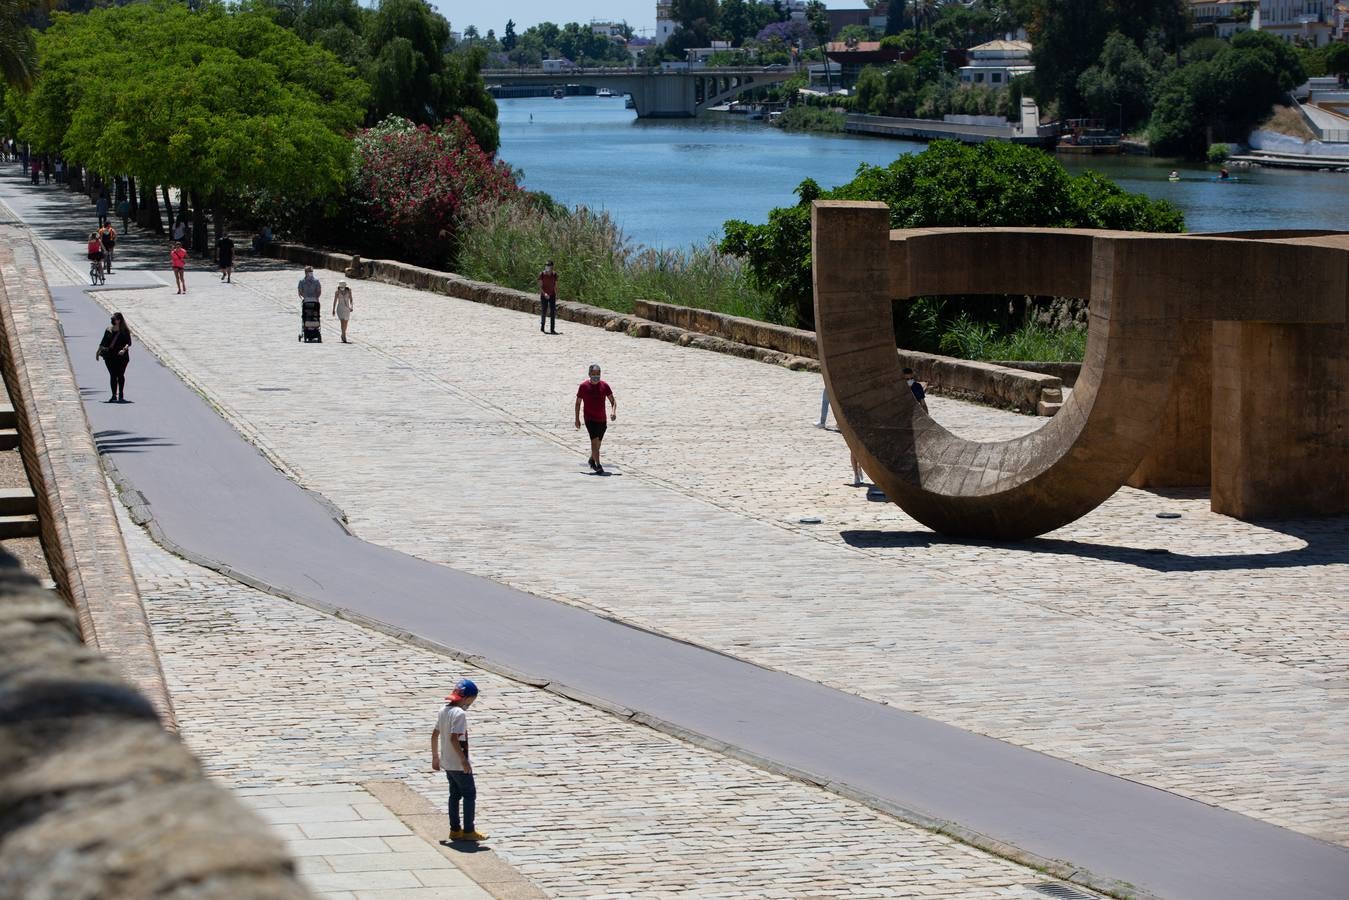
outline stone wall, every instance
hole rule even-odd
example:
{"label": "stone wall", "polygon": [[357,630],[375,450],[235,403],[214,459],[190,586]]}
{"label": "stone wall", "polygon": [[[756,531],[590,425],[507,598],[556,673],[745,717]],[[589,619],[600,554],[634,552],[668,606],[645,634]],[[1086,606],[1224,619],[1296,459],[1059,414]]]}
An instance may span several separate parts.
{"label": "stone wall", "polygon": [[[631,315],[572,301],[559,301],[556,317],[642,338],[651,338],[780,365],[796,370],[819,371],[814,332],[704,310],[638,299]],[[1062,405],[1062,379],[1055,374],[1022,371],[1011,367],[901,350],[905,365],[913,368],[931,391],[1042,415],[1053,415]],[[269,254],[298,264],[344,272],[352,278],[367,278],[527,313],[537,313],[539,301],[535,294],[471,280],[454,274],[390,260],[370,260],[283,242],[269,247]]]}
{"label": "stone wall", "polygon": [[25,467],[38,502],[41,542],[58,589],[77,612],[84,641],[110,655],[123,672],[154,704],[167,728],[176,728],[169,695],[118,523],[116,513],[66,350],[64,337],[34,248],[22,228],[0,224],[0,350],[3,354],[3,375],[16,412]]}

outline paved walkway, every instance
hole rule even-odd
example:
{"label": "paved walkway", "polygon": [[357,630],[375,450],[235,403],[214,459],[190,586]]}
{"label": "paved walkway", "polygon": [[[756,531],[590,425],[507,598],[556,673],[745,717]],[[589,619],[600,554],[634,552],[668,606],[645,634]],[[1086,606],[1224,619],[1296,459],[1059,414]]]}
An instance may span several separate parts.
{"label": "paved walkway", "polygon": [[[837,477],[846,469],[836,437],[800,427],[814,415],[817,381],[767,367],[581,329],[546,345],[524,317],[376,285],[359,285],[356,332],[374,345],[295,349],[289,275],[243,277],[233,292],[193,305],[160,295],[118,296],[137,328],[303,480],[349,509],[358,534],[551,596],[578,602],[855,692],[1336,841],[1346,840],[1344,734],[1345,525],[1342,520],[1296,523],[1269,530],[1210,516],[1204,501],[1124,491],[1097,513],[1046,540],[1008,549],[932,541],[891,507],[862,503]],[[582,369],[591,356],[601,357],[625,404],[611,445],[632,486],[602,494],[555,447],[580,445],[566,423],[571,379],[540,391],[538,370]],[[1035,424],[960,405],[937,402],[937,416],[977,435]],[[790,524],[803,512],[822,513],[831,528],[822,536]],[[405,491],[390,490],[384,473],[395,465],[420,475]],[[1180,525],[1160,525],[1150,514],[1162,507],[1187,513]],[[751,603],[756,615],[726,617],[726,607]],[[422,410],[415,433],[408,430],[406,408]],[[250,335],[247,354],[234,349],[234,333]],[[257,388],[287,385],[292,395]],[[1160,544],[1171,554],[1142,552]]]}
{"label": "paved walkway", "polygon": [[281,788],[242,788],[236,793],[270,823],[296,859],[300,878],[324,900],[488,900],[493,896],[476,884],[430,843],[414,834],[368,791],[348,784]]}

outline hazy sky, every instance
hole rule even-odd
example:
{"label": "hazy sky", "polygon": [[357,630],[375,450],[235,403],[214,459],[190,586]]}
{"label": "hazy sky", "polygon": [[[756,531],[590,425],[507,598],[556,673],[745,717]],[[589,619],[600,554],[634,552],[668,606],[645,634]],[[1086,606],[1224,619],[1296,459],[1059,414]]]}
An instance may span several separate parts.
{"label": "hazy sky", "polygon": [[[542,21],[550,21],[561,24],[571,21],[586,23],[594,19],[626,20],[634,29],[655,29],[655,0],[568,0],[562,3],[551,0],[507,0],[503,2],[485,3],[480,0],[431,0],[432,4],[448,19],[456,32],[471,24],[476,25],[483,35],[490,27],[500,36],[508,19],[514,20],[517,32]],[[823,0],[828,8],[864,8],[863,0]]]}

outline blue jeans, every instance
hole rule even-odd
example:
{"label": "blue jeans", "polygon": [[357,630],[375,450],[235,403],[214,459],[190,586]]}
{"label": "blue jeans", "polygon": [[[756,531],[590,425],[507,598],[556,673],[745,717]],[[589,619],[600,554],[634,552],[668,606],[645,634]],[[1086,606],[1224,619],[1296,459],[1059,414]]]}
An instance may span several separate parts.
{"label": "blue jeans", "polygon": [[820,427],[825,427],[830,410],[830,402],[828,392],[826,388],[822,393],[820,418],[818,423]]}
{"label": "blue jeans", "polygon": [[460,812],[459,805],[462,798],[463,818],[463,831],[474,831],[476,788],[473,773],[446,771],[449,787],[448,814],[451,831],[460,831]]}

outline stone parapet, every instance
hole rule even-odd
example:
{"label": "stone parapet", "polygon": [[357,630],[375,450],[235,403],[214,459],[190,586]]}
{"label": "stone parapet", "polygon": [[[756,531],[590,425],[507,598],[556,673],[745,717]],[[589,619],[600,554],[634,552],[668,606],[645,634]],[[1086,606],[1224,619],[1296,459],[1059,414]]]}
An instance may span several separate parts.
{"label": "stone parapet", "polygon": [[15,410],[25,467],[38,502],[41,542],[58,589],[76,611],[84,641],[112,657],[126,677],[150,698],[167,728],[176,727],[170,698],[97,451],[66,351],[64,338],[35,250],[24,229],[0,224],[0,351],[3,355],[3,374]]}
{"label": "stone parapet", "polygon": [[[704,310],[638,299],[631,314],[573,301],[558,301],[557,318],[644,338],[650,338],[779,365],[795,370],[819,371],[815,332]],[[1009,367],[911,351],[899,351],[905,365],[914,368],[935,393],[969,399],[1041,415],[1052,415],[1062,406],[1062,381],[1057,375],[1023,371]],[[470,279],[455,274],[391,260],[373,260],[286,243],[274,243],[268,254],[293,262],[347,273],[349,277],[360,277],[528,313],[537,313],[539,301],[535,294]]]}
{"label": "stone parapet", "polygon": [[311,896],[296,880],[286,851],[262,821],[207,778],[183,743],[161,727],[155,706],[120,677],[112,663],[80,640],[81,629],[69,605],[25,576],[0,578],[0,804],[6,812],[0,819],[0,900],[46,897],[161,898],[165,900],[300,900]]}

